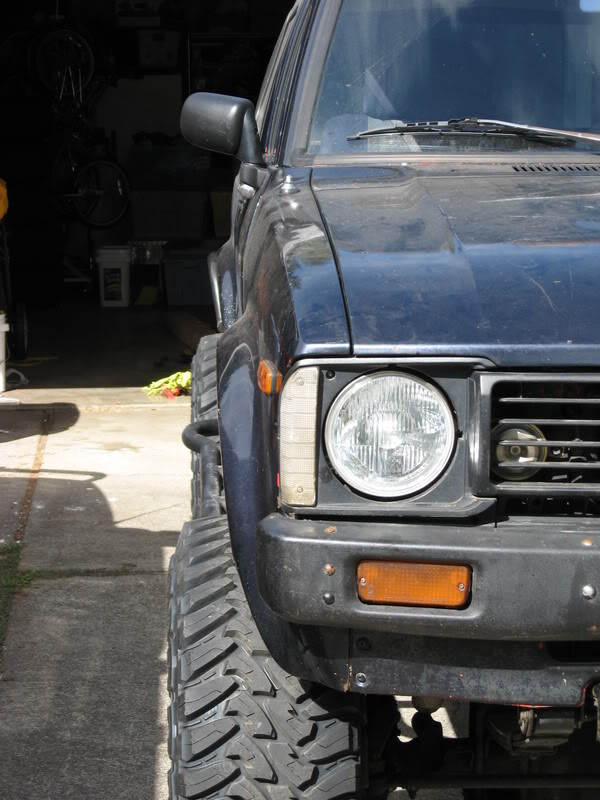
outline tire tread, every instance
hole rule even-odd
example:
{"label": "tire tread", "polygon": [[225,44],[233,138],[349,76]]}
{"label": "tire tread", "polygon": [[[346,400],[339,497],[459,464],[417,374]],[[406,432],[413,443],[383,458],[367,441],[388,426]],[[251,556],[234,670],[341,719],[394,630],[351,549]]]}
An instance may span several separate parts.
{"label": "tire tread", "polygon": [[227,526],[219,519],[193,521],[185,525],[171,563],[171,604],[169,640],[171,673],[170,748],[173,766],[170,782],[172,800],[204,798],[215,800],[222,798],[284,800],[306,798],[326,800],[347,800],[364,797],[360,790],[360,732],[364,721],[356,698],[314,685],[306,685],[278,667],[270,656],[249,611],[232,558]]}

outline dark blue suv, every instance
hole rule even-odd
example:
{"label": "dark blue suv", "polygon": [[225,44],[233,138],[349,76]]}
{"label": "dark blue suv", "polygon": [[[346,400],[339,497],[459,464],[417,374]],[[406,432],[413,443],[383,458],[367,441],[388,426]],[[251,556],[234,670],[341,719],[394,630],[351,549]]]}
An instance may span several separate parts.
{"label": "dark blue suv", "polygon": [[[193,521],[185,525],[172,563],[170,653],[171,798],[317,799],[384,798],[392,788],[460,787],[471,798],[598,798],[600,774],[596,737],[600,671],[600,0],[298,0],[285,23],[256,106],[246,100],[209,94],[191,95],[182,111],[182,133],[199,147],[234,156],[242,163],[234,187],[231,238],[210,262],[219,334],[202,340],[194,360],[193,418],[183,437],[193,453]],[[432,715],[447,701],[471,704],[466,734],[452,739]],[[411,740],[398,739],[398,695],[414,698]]]}

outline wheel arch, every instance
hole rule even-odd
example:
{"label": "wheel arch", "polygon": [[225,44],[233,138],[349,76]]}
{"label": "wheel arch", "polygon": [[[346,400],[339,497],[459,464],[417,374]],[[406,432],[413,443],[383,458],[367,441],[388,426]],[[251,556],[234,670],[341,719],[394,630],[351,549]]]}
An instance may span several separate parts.
{"label": "wheel arch", "polygon": [[259,361],[264,354],[259,355],[257,315],[249,308],[241,319],[220,337],[217,349],[219,424],[225,497],[234,558],[249,605],[265,644],[274,658],[284,669],[302,679],[315,680],[334,688],[340,688],[340,676],[348,675],[349,630],[330,628],[325,635],[321,628],[294,625],[275,614],[265,603],[258,589],[256,540],[259,521],[278,509],[277,471],[278,466],[277,425],[278,404],[276,398],[267,396],[258,389],[257,370]]}
{"label": "wheel arch", "polygon": [[217,323],[217,331],[222,332],[227,330],[235,323],[239,316],[239,292],[235,266],[235,251],[233,239],[229,239],[219,250],[210,254],[208,261],[211,290]]}

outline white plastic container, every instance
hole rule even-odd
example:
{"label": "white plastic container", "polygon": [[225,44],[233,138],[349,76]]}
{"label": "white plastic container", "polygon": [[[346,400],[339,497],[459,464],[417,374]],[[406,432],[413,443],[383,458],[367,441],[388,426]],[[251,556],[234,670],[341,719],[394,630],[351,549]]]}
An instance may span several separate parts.
{"label": "white plastic container", "polygon": [[96,259],[98,270],[100,297],[101,307],[127,307],[130,302],[130,265],[131,259],[129,247],[117,246],[105,246],[98,249]]}
{"label": "white plastic container", "polygon": [[7,323],[5,314],[0,313],[0,393],[5,392],[6,388],[6,334],[9,330],[9,326]]}

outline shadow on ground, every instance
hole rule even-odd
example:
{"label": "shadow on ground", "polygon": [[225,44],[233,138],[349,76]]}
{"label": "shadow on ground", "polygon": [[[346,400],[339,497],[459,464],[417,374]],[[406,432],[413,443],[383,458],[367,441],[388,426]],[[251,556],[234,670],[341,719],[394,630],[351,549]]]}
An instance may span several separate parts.
{"label": "shadow on ground", "polygon": [[[80,413],[76,405],[69,403],[43,403],[39,404],[30,404],[16,408],[4,409],[0,406],[0,446],[36,435],[49,433],[50,423],[52,433],[58,433],[68,430],[77,423]],[[8,462],[12,459],[13,453],[0,449],[0,460]],[[31,419],[31,425],[23,424],[26,413]],[[15,416],[16,412],[22,416]]]}
{"label": "shadow on ground", "polygon": [[[167,797],[166,654],[167,607],[167,565],[179,530],[149,530],[116,526],[107,500],[96,484],[102,475],[41,470],[36,495],[52,496],[62,509],[94,508],[94,516],[72,510],[71,536],[93,537],[92,523],[101,525],[116,540],[128,540],[124,552],[134,552],[138,543],[145,567],[140,569],[134,560],[112,565],[109,569],[37,569],[29,586],[19,592],[10,617],[0,675],[0,796],[5,800],[39,797],[49,800],[81,799],[162,800]],[[2,491],[23,494],[25,477],[1,477]]]}

